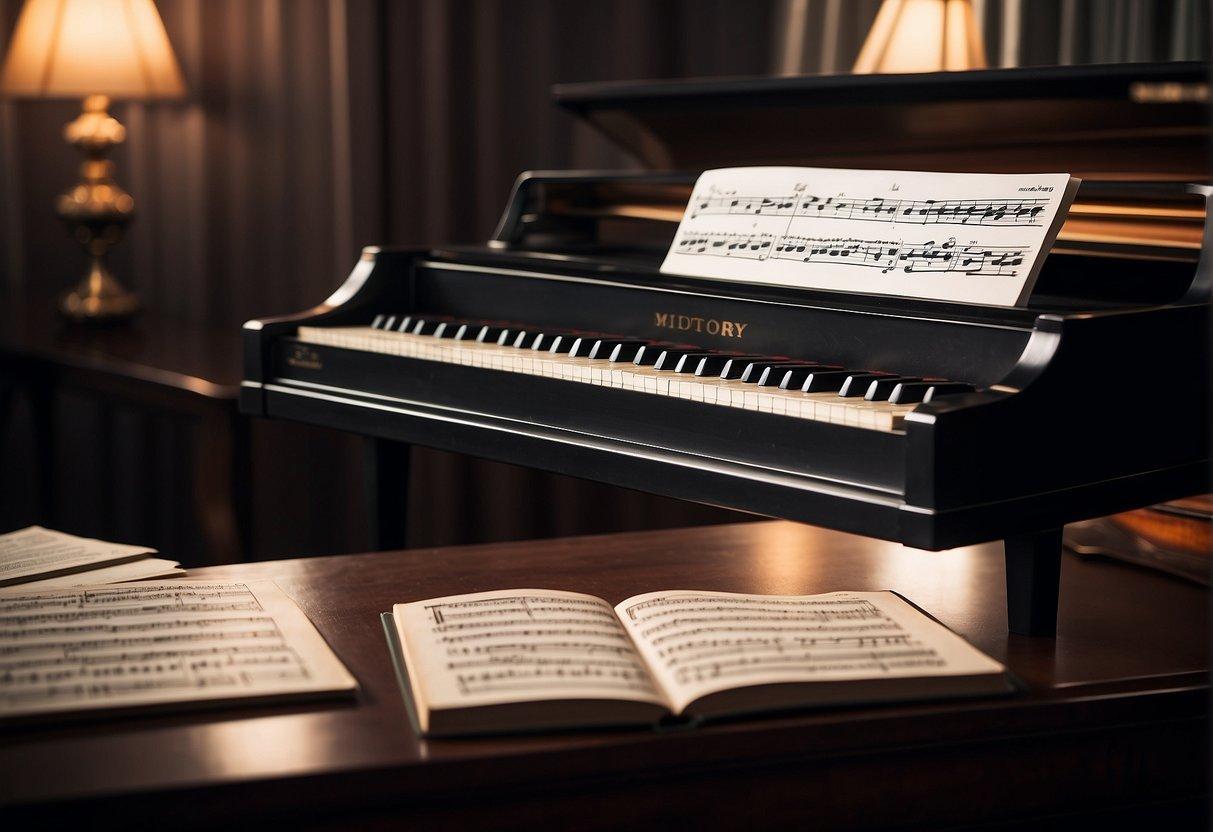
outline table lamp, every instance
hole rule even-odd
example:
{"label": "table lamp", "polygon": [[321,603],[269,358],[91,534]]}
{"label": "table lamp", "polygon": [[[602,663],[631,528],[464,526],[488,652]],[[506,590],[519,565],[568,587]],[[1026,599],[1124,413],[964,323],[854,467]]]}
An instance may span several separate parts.
{"label": "table lamp", "polygon": [[125,128],[107,112],[111,98],[160,99],[183,97],[186,88],[162,22],[152,0],[27,0],[18,18],[0,78],[0,93],[16,98],[83,98],[83,113],[65,127],[64,138],[84,155],[80,181],[57,199],[56,211],[86,250],[91,261],[87,275],[60,300],[60,312],[75,321],[102,322],[126,319],[139,309],[138,297],[126,290],[110,272],[104,258],[133,217],[134,201],[113,179],[114,165],[105,156],[125,139]]}
{"label": "table lamp", "polygon": [[988,66],[971,0],[884,0],[853,68],[854,73],[903,73],[979,69]]}

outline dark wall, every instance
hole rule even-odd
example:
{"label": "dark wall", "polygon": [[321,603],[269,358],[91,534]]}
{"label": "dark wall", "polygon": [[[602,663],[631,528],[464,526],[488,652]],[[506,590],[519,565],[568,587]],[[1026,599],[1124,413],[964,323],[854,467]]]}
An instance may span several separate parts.
{"label": "dark wall", "polygon": [[[632,161],[549,104],[549,87],[557,82],[842,70],[851,66],[879,0],[162,0],[161,12],[191,89],[186,101],[158,105],[118,104],[114,112],[129,128],[129,140],[116,156],[120,180],[137,199],[139,218],[114,256],[115,269],[154,313],[236,331],[243,319],[310,307],[339,284],[365,243],[420,244],[486,238],[515,176],[523,169],[630,166]],[[447,454],[415,452],[409,540],[418,545],[707,522],[735,517],[724,512]],[[187,427],[100,402],[73,399],[62,409],[62,526],[71,531],[143,541],[195,561],[204,557],[185,506],[190,486],[182,455],[189,442]],[[262,422],[253,434],[256,556],[359,550],[369,544],[362,488],[363,445],[352,436]],[[1196,57],[1207,48],[1206,3],[1189,0],[990,0],[978,2],[992,64]],[[78,107],[73,101],[0,103],[0,288],[58,290],[83,268],[83,260],[50,213],[52,198],[72,180],[78,161],[59,135]],[[20,413],[0,444],[0,529],[30,523],[28,425]],[[6,40],[20,2],[0,0],[0,40]]]}

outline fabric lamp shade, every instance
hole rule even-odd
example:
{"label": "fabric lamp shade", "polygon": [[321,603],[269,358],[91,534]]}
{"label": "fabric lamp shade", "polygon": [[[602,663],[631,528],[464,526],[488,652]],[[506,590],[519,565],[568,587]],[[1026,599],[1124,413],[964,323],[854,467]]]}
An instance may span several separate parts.
{"label": "fabric lamp shade", "polygon": [[80,98],[96,94],[125,99],[158,99],[183,97],[185,87],[179,67],[161,19],[152,0],[28,0],[20,13],[0,77],[0,93],[17,97]]}
{"label": "fabric lamp shade", "polygon": [[971,0],[884,0],[853,69],[857,73],[899,73],[965,70],[985,68],[987,63]]}

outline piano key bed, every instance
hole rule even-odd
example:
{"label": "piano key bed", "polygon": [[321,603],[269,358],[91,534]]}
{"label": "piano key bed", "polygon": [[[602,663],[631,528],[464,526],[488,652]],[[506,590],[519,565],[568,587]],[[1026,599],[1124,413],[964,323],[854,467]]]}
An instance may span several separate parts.
{"label": "piano key bed", "polygon": [[776,356],[749,355],[708,350],[693,346],[572,331],[542,330],[505,324],[428,316],[379,314],[369,326],[299,327],[297,339],[301,342],[535,376],[689,400],[702,403],[882,431],[901,431],[903,418],[919,403],[974,389],[972,385],[939,378],[921,378]]}

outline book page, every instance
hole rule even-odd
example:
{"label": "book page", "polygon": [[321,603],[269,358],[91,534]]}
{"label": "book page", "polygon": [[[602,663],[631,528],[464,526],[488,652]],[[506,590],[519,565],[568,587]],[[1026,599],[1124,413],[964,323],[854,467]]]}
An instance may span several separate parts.
{"label": "book page", "polygon": [[0,594],[5,593],[24,592],[36,589],[52,589],[122,583],[156,578],[160,579],[185,576],[186,572],[178,562],[160,558],[141,558],[137,560],[99,567],[49,578],[41,578],[6,587],[0,587]]}
{"label": "book page", "polygon": [[33,526],[0,536],[0,586],[17,584],[40,577],[49,577],[139,558],[156,552],[148,547],[119,544],[76,536],[36,526]]}
{"label": "book page", "polygon": [[661,271],[673,274],[814,289],[894,295],[966,303],[1012,306],[1025,304],[1047,252],[1057,234],[1079,183],[1065,174],[969,174],[789,167],[751,167],[708,170],[700,176]]}
{"label": "book page", "polygon": [[305,695],[354,690],[358,685],[300,609],[272,582],[171,582],[5,593],[0,596],[0,717],[30,716],[58,712]]}
{"label": "book page", "polygon": [[393,613],[413,685],[419,689],[429,709],[465,707],[525,701],[571,699],[616,699],[665,704],[609,603],[592,596],[555,590],[517,589],[453,596],[393,606]]}
{"label": "book page", "polygon": [[615,610],[677,711],[704,695],[734,688],[771,683],[854,680],[893,677],[967,675],[1002,672],[1001,666],[891,592],[838,592],[809,596],[772,596],[700,591],[663,591],[627,598]]}

